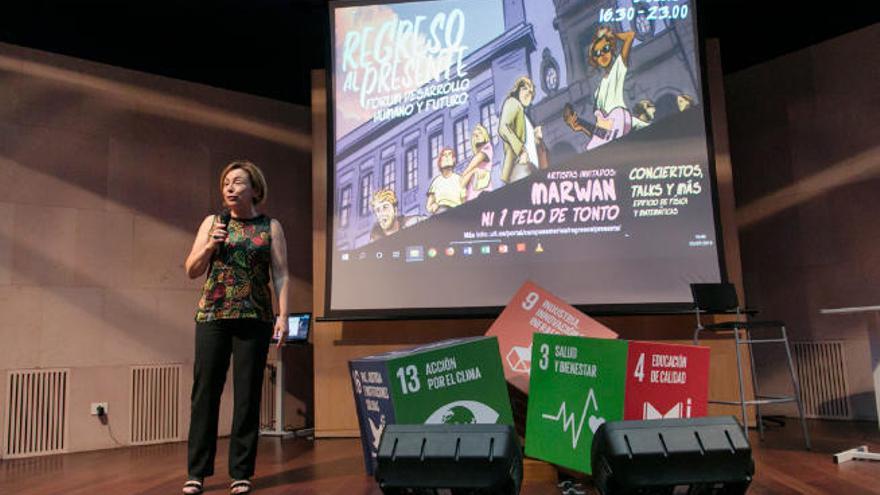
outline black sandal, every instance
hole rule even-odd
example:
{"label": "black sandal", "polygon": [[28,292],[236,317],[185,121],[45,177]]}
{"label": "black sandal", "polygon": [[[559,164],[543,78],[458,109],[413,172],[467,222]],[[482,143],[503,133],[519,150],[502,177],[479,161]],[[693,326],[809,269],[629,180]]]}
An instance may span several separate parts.
{"label": "black sandal", "polygon": [[231,483],[230,488],[230,493],[233,495],[238,495],[247,494],[251,493],[253,489],[253,485],[250,481],[245,479],[246,480],[235,480]]}
{"label": "black sandal", "polygon": [[202,481],[196,480],[189,480],[185,482],[182,491],[182,493],[186,495],[198,495],[202,494],[204,490]]}

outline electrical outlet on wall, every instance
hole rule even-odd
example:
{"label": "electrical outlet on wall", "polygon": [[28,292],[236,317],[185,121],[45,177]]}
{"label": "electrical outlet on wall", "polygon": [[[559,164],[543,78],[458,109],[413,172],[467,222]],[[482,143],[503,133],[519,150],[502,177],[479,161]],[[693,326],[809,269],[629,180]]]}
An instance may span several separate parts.
{"label": "electrical outlet on wall", "polygon": [[94,416],[98,416],[98,408],[102,406],[104,414],[108,413],[108,402],[95,402],[91,403],[90,410],[90,414]]}

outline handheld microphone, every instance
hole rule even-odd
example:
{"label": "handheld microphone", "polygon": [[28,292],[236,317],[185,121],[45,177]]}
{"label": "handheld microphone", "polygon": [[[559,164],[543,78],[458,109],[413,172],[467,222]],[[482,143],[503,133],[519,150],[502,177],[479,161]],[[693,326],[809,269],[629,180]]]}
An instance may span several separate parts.
{"label": "handheld microphone", "polygon": [[227,208],[223,208],[225,209],[222,209],[219,215],[219,219],[220,223],[226,226],[228,226],[229,222],[231,219],[231,211]]}
{"label": "handheld microphone", "polygon": [[[228,226],[231,219],[231,211],[227,208],[223,208],[219,214],[219,223],[224,225],[228,233]],[[225,244],[225,242],[218,246],[218,254],[222,254]]]}

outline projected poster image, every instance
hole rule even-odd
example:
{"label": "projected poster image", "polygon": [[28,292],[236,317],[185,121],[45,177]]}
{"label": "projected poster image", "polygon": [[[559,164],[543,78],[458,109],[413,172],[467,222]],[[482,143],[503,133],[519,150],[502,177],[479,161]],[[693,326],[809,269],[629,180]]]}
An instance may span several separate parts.
{"label": "projected poster image", "polygon": [[[444,0],[382,4],[332,4],[332,219],[329,311],[501,307],[524,280],[532,279],[575,305],[607,307],[690,303],[689,283],[720,280],[694,5],[686,0],[663,2],[548,0]],[[379,290],[364,290],[364,281],[377,286]]]}

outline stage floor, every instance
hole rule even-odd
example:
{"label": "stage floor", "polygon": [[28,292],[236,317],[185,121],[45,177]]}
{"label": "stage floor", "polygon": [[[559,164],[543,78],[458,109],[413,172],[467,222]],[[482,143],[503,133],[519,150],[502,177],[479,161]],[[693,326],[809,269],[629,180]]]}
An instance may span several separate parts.
{"label": "stage floor", "polygon": [[[793,493],[850,495],[880,493],[880,462],[855,461],[840,465],[834,465],[831,454],[860,445],[868,445],[871,450],[880,452],[880,432],[876,423],[850,422],[810,421],[814,450],[804,452],[797,421],[789,420],[787,426],[769,428],[764,442],[758,442],[756,431],[751,433],[757,469],[749,494],[780,494]],[[0,494],[178,494],[185,477],[186,443],[176,443],[145,447],[128,448],[27,459],[0,461]],[[258,494],[342,494],[372,495],[381,493],[376,484],[364,474],[359,439],[323,439],[317,440],[261,438],[255,481]],[[526,466],[526,481],[522,493],[530,495],[557,493],[551,469],[533,462]],[[217,475],[207,480],[206,493],[227,494],[226,456],[227,440],[221,439],[218,450]]]}

